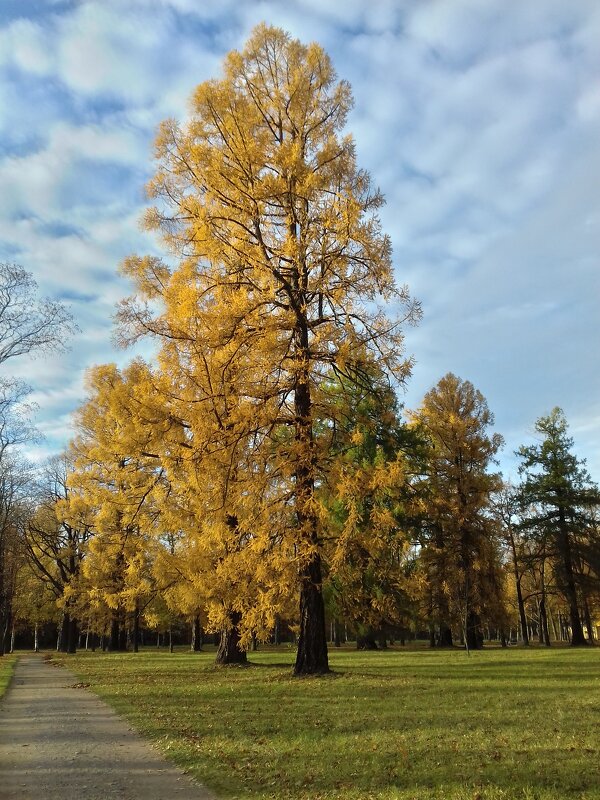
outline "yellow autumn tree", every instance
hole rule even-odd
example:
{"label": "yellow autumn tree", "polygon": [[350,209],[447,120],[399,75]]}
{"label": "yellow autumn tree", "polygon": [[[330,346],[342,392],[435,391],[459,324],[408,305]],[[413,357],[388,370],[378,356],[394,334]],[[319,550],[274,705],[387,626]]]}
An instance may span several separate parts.
{"label": "yellow autumn tree", "polygon": [[[226,57],[221,78],[204,82],[193,93],[190,120],[181,126],[171,119],[162,124],[156,142],[157,170],[147,189],[158,204],[144,217],[147,229],[161,233],[174,267],[152,257],[129,257],[122,269],[135,283],[136,295],[122,305],[120,318],[124,340],[150,334],[164,342],[159,363],[188,401],[186,420],[204,418],[197,462],[208,476],[229,474],[227,516],[214,524],[213,535],[235,539],[223,564],[256,546],[256,551],[271,554],[262,561],[278,574],[292,564],[299,589],[299,640],[295,670],[298,674],[328,671],[322,587],[322,563],[327,515],[318,500],[318,485],[328,475],[329,455],[316,430],[333,414],[324,385],[331,371],[344,376],[348,385],[359,382],[374,361],[394,380],[404,381],[411,365],[403,356],[401,324],[419,312],[393,278],[390,240],[382,231],[377,212],[384,200],[364,170],[358,169],[352,137],[342,133],[352,101],[349,84],[338,80],[329,58],[317,44],[304,45],[279,29],[260,24],[241,52],[233,51]],[[391,301],[398,318],[387,317],[382,305]],[[193,387],[200,362],[207,380]]]}
{"label": "yellow autumn tree", "polygon": [[431,644],[452,645],[452,629],[460,632],[470,650],[481,646],[481,620],[484,613],[499,620],[505,615],[502,605],[502,580],[499,555],[499,533],[491,512],[491,494],[500,487],[499,475],[491,471],[494,458],[503,442],[502,436],[488,433],[494,419],[484,397],[471,383],[448,373],[425,396],[420,408],[411,417],[426,442],[426,474],[421,493],[423,514],[421,560],[428,584],[427,613],[431,624],[437,626],[437,638]]}
{"label": "yellow autumn tree", "polygon": [[[155,591],[152,575],[152,562],[155,556],[157,510],[165,494],[163,472],[141,437],[147,434],[147,428],[131,413],[124,413],[131,384],[138,385],[145,375],[143,364],[134,361],[123,377],[114,364],[95,367],[88,375],[89,398],[79,411],[76,420],[77,434],[70,446],[73,468],[68,480],[69,494],[60,510],[71,524],[81,526],[83,521],[90,533],[87,541],[80,588],[93,616],[106,619],[110,632],[110,650],[125,649],[126,614],[131,616],[132,641],[135,650],[141,609]],[[158,435],[154,425],[153,435]]]}
{"label": "yellow autumn tree", "polygon": [[57,605],[62,611],[58,647],[70,653],[75,653],[81,627],[81,605],[79,603],[81,565],[89,533],[87,523],[80,518],[76,520],[72,517],[68,520],[64,516],[69,499],[70,491],[67,485],[67,479],[72,469],[72,464],[66,453],[49,459],[43,469],[38,482],[36,504],[24,530],[24,541],[30,570],[38,577],[40,585],[45,584],[54,594]]}

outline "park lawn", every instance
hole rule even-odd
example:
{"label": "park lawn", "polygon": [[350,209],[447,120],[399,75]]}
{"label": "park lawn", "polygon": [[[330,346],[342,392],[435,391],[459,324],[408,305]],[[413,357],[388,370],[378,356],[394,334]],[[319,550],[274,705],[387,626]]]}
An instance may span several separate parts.
{"label": "park lawn", "polygon": [[0,658],[0,698],[4,695],[10,683],[16,662],[17,658],[16,654],[6,654]]}
{"label": "park lawn", "polygon": [[137,654],[84,654],[62,658],[92,689],[109,702],[172,759],[222,798],[257,800],[483,800],[555,800],[600,798],[600,649],[490,649],[467,656],[463,651],[394,650],[367,653],[332,649],[330,661],[334,674],[324,678],[292,678],[293,652],[284,648],[251,653],[252,667],[214,668],[214,652],[200,653],[147,651]]}

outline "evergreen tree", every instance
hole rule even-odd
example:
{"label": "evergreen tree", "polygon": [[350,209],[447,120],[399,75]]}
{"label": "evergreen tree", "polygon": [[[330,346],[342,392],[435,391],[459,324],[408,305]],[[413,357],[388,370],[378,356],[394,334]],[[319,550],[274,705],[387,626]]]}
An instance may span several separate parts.
{"label": "evergreen tree", "polygon": [[519,470],[522,480],[519,490],[523,517],[520,528],[538,539],[542,538],[547,542],[557,584],[568,606],[572,645],[586,644],[579,605],[584,604],[582,563],[587,559],[586,552],[591,537],[596,528],[594,511],[600,501],[599,489],[592,481],[583,461],[572,452],[573,440],[568,434],[568,425],[563,411],[556,406],[549,415],[540,417],[535,424],[535,431],[542,436],[540,443],[520,447],[517,453],[521,460]]}

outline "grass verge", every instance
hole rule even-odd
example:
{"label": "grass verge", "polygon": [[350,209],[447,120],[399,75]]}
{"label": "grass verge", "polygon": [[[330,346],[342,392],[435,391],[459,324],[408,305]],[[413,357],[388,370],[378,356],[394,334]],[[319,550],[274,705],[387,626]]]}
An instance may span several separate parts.
{"label": "grass verge", "polygon": [[252,667],[215,669],[213,653],[81,654],[64,661],[167,755],[221,797],[242,800],[480,800],[600,800],[600,649],[488,649],[468,657],[461,651],[399,651],[361,653],[334,649],[330,659],[334,673],[331,677],[295,679],[290,675],[294,655],[288,649],[251,653]]}
{"label": "grass verge", "polygon": [[4,695],[10,683],[13,674],[17,659],[16,654],[8,654],[0,657],[0,698]]}

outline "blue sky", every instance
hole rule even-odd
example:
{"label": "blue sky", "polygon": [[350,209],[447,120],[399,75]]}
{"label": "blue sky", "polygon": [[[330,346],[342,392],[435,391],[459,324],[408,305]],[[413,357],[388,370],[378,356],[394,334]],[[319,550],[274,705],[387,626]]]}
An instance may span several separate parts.
{"label": "blue sky", "polygon": [[368,169],[388,200],[381,217],[393,241],[397,275],[423,303],[424,319],[417,329],[407,331],[407,347],[417,360],[404,402],[410,408],[449,370],[474,383],[485,395],[506,443],[501,466],[515,476],[514,448],[531,439],[535,419],[559,404],[566,412],[579,455],[586,457],[593,476],[600,480],[600,358],[597,309],[600,285],[600,7],[596,0],[418,0],[255,0],[45,0],[4,0],[0,8],[0,260],[16,261],[34,274],[44,294],[67,299],[81,328],[69,353],[10,364],[10,371],[33,384],[38,426],[47,439],[29,453],[36,459],[62,448],[71,435],[70,414],[84,399],[84,372],[91,365],[130,357],[111,347],[111,316],[116,302],[130,290],[116,272],[122,257],[157,247],[137,228],[144,202],[143,185],[152,173],[152,141],[157,124],[166,117],[184,118],[194,85],[217,74],[224,53],[243,44],[254,25],[263,20],[281,26],[305,42],[316,40],[330,53],[340,77],[350,80],[356,101],[348,127],[355,137],[360,165]]}

